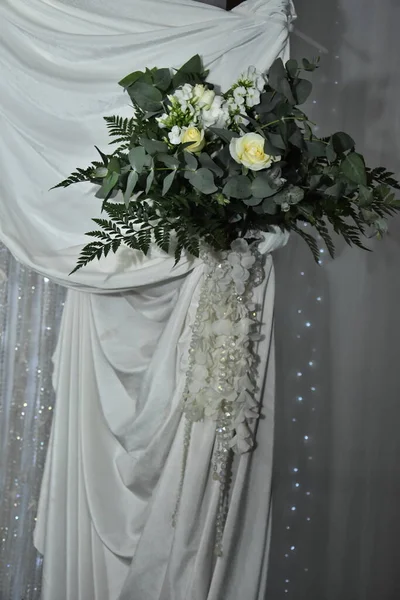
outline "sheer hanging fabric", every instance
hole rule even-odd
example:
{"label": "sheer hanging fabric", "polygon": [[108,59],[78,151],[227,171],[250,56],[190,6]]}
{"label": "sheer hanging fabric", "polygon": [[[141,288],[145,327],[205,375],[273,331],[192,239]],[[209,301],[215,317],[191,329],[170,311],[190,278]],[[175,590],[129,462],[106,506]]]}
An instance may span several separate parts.
{"label": "sheer hanging fabric", "polygon": [[212,478],[210,463],[215,438],[214,423],[205,421],[194,427],[177,526],[173,529],[171,519],[178,489],[183,445],[183,419],[180,410],[191,324],[196,310],[203,269],[201,261],[187,258],[173,268],[173,259],[155,249],[146,259],[128,248],[69,277],[99,205],[89,184],[48,192],[49,188],[82,163],[92,161],[94,144],[104,148],[108,140],[102,116],[115,113],[129,115],[128,99],[115,83],[128,72],[148,66],[178,66],[196,52],[202,55],[212,79],[226,88],[250,63],[265,71],[277,56],[288,57],[288,30],[295,11],[288,0],[249,0],[230,13],[188,0],[119,0],[111,5],[99,1],[7,0],[1,6],[0,75],[7,84],[0,89],[1,140],[0,163],[5,166],[0,183],[0,237],[19,261],[69,288],[54,365],[56,407],[40,501],[35,543],[44,557],[43,600],[240,600],[261,600],[265,595],[268,557],[274,404],[273,313],[274,277],[271,256],[266,257],[266,280],[256,291],[256,301],[263,307],[264,339],[260,345],[262,414],[256,452],[237,459],[224,541],[224,557],[216,560],[212,553],[219,488]]}

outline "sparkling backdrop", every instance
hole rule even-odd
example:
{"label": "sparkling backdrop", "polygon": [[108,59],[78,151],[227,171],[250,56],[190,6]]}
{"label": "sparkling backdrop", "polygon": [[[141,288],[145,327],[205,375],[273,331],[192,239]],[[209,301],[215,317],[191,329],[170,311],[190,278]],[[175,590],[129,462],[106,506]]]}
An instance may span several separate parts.
{"label": "sparkling backdrop", "polygon": [[52,368],[51,358],[56,344],[65,291],[45,278],[25,268],[12,258],[4,247],[0,245],[0,500],[0,600],[40,600],[41,558],[32,545],[32,536],[50,428],[54,398],[51,380]]}

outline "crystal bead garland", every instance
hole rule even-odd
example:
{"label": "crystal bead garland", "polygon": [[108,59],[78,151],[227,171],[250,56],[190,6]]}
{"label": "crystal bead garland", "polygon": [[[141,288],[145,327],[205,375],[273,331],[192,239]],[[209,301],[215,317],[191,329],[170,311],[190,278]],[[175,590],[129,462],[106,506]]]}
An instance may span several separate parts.
{"label": "crystal bead garland", "polygon": [[259,417],[259,403],[256,399],[257,385],[257,362],[256,345],[260,337],[260,325],[256,308],[252,302],[253,289],[262,283],[264,277],[263,258],[255,247],[249,246],[246,240],[239,239],[232,242],[231,251],[220,253],[205,251],[201,255],[205,265],[205,271],[196,316],[193,324],[183,401],[183,411],[186,416],[183,461],[177,502],[173,517],[175,524],[181,499],[191,435],[192,424],[207,418],[214,420],[216,425],[216,443],[212,461],[213,477],[220,485],[220,494],[217,514],[215,552],[217,556],[221,556],[223,533],[228,510],[230,478],[230,468],[234,452],[240,454],[249,451],[255,446],[251,424]]}

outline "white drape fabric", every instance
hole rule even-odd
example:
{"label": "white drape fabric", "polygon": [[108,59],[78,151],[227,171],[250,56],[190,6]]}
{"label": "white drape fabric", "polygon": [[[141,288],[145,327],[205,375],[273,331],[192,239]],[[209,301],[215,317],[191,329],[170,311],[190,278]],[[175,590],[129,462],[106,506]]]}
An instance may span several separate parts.
{"label": "white drape fabric", "polygon": [[191,321],[196,310],[203,269],[201,261],[187,258],[173,268],[173,259],[154,249],[146,259],[128,249],[69,276],[99,206],[90,184],[48,193],[49,188],[80,164],[92,161],[94,143],[104,147],[108,140],[101,116],[108,114],[129,114],[127,99],[115,83],[128,72],[147,66],[177,66],[196,52],[202,55],[213,79],[226,88],[250,63],[265,71],[278,55],[288,56],[288,27],[294,15],[292,3],[286,0],[249,0],[230,13],[187,0],[119,0],[111,5],[95,0],[64,1],[40,0],[8,0],[0,6],[1,35],[0,76],[8,84],[0,89],[0,164],[5,165],[0,182],[0,237],[19,261],[69,288],[57,351],[54,358],[54,384],[57,402],[42,489],[35,543],[44,556],[43,600],[261,600],[265,595],[268,556],[274,404],[273,313],[274,278],[271,256],[266,257],[266,282],[256,290],[258,304],[263,307],[264,341],[260,343],[262,414],[259,426],[257,452],[237,459],[224,541],[224,557],[215,561],[212,552],[219,487],[211,479],[210,462],[215,436],[213,422],[195,424],[177,526],[173,529],[171,519],[178,489],[183,443],[183,422],[179,405],[184,382]]}

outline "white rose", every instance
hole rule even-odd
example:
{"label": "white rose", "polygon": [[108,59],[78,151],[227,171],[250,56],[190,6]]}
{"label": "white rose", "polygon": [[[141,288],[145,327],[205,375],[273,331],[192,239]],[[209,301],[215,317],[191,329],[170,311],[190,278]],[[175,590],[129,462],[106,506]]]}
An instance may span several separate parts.
{"label": "white rose", "polygon": [[264,139],[260,134],[254,133],[249,133],[237,138],[233,138],[230,143],[229,149],[232,157],[236,162],[243,165],[251,170],[256,171],[268,168],[272,165],[275,160],[280,160],[280,157],[274,157],[265,153],[264,148]]}
{"label": "white rose", "polygon": [[199,152],[202,150],[205,144],[204,134],[204,130],[199,130],[197,127],[192,126],[183,129],[181,134],[180,141],[182,143],[186,143],[191,142],[191,144],[185,148],[186,151],[194,153]]}
{"label": "white rose", "polygon": [[193,97],[195,100],[197,105],[201,108],[210,109],[215,97],[215,93],[213,90],[206,88],[207,87],[198,83],[193,89]]}
{"label": "white rose", "polygon": [[168,133],[168,137],[171,144],[176,145],[180,144],[181,142],[181,129],[177,126],[173,126],[172,130]]}

